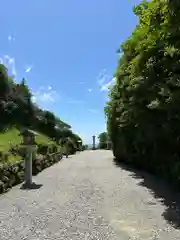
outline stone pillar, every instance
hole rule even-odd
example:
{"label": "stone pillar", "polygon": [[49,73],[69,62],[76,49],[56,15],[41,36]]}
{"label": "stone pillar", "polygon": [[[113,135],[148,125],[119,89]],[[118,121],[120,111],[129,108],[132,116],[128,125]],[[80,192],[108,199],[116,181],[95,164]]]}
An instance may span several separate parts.
{"label": "stone pillar", "polygon": [[28,186],[32,184],[32,162],[33,152],[33,148],[30,146],[28,146],[26,150],[25,166],[25,185],[27,185]]}
{"label": "stone pillar", "polygon": [[95,136],[92,136],[93,140],[93,149],[95,149]]}

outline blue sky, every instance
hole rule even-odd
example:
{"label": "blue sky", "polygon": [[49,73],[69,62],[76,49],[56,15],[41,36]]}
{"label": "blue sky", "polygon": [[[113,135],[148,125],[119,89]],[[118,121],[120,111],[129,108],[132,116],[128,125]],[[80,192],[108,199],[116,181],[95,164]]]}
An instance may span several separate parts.
{"label": "blue sky", "polygon": [[108,93],[107,88],[112,82],[113,77],[117,64],[118,57],[116,51],[120,45],[131,33],[137,22],[137,20],[132,11],[133,5],[139,3],[139,0],[113,0],[109,1],[97,0],[86,1],[80,0],[68,0],[64,1],[60,0],[36,0],[26,1],[22,0],[14,1],[7,0],[1,2],[1,9],[0,20],[1,24],[0,39],[0,58],[9,68],[10,74],[14,75],[17,82],[25,77],[34,95],[33,100],[41,107],[52,111],[63,120],[72,126],[73,131],[78,133],[83,139],[85,143],[91,143],[93,134],[97,135],[106,128],[104,113],[104,108]]}

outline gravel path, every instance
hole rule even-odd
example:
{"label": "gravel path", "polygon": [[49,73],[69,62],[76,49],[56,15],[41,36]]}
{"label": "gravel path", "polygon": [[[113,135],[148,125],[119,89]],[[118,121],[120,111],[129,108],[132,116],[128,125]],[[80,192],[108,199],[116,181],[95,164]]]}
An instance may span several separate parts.
{"label": "gravel path", "polygon": [[[31,190],[21,190],[20,185],[15,187],[8,193],[0,196],[0,239],[5,240],[44,240],[48,239],[55,240],[71,240],[86,240],[105,239],[115,240],[156,239],[169,240],[180,239],[180,231],[178,228],[178,220],[175,208],[176,203],[169,190],[164,192],[162,185],[151,177],[147,175],[136,173],[124,166],[117,166],[113,163],[111,151],[87,151],[65,159],[33,178],[37,184],[43,184],[39,188]],[[158,186],[161,194],[155,196]]]}

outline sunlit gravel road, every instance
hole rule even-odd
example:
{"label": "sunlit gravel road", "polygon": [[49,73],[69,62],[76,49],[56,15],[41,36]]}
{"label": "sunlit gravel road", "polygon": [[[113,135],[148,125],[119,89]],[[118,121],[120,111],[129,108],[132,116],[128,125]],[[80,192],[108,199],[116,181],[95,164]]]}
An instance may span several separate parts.
{"label": "sunlit gravel road", "polygon": [[[180,231],[178,228],[178,219],[176,216],[176,209],[173,209],[173,201],[169,200],[173,197],[163,192],[161,197],[155,195],[155,191],[162,191],[158,181],[150,177],[141,177],[125,166],[118,166],[114,163],[111,151],[96,150],[98,151],[86,151],[69,157],[68,159],[64,158],[57,164],[45,170],[33,179],[39,187],[37,189],[25,190],[20,189],[20,185],[16,186],[10,192],[0,196],[0,240],[44,240],[49,239],[53,240],[60,239],[84,240],[107,239],[113,240],[152,239],[171,240],[180,239]],[[143,181],[150,182],[148,186],[142,184]],[[153,180],[156,190],[153,190]]]}

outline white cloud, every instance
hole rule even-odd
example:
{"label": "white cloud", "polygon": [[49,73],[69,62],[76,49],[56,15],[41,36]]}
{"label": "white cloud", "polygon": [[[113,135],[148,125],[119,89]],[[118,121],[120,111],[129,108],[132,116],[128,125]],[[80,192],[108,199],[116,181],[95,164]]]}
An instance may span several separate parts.
{"label": "white cloud", "polygon": [[8,42],[10,43],[16,39],[11,35],[9,35],[8,38]]}
{"label": "white cloud", "polygon": [[100,91],[102,92],[104,91],[108,91],[110,87],[114,84],[115,80],[115,78],[112,78],[108,73],[107,75],[107,70],[105,69],[103,70],[99,73],[99,74],[97,78],[97,82],[100,87]]}
{"label": "white cloud", "polygon": [[59,95],[56,91],[52,90],[52,87],[41,87],[37,90],[39,91],[34,92],[33,95],[32,100],[34,103],[42,105],[42,104],[51,103],[57,102],[59,99]]}
{"label": "white cloud", "polygon": [[88,89],[88,92],[92,92],[92,89]]}
{"label": "white cloud", "polygon": [[28,73],[32,70],[32,66],[30,66],[26,68],[25,71],[27,73]]}
{"label": "white cloud", "polygon": [[8,41],[11,42],[12,38],[12,36],[8,36]]}
{"label": "white cloud", "polygon": [[107,71],[108,70],[104,69],[98,74],[97,79],[97,81],[98,85],[102,86],[102,85],[109,77],[108,73],[107,75]]}
{"label": "white cloud", "polygon": [[114,78],[112,79],[107,83],[102,85],[100,91],[109,91],[109,89],[112,85],[113,87],[113,83],[114,84],[116,79]]}
{"label": "white cloud", "polygon": [[13,75],[15,78],[16,74],[15,60],[14,58],[7,55],[4,55],[0,60],[1,64],[4,64],[7,68],[9,73]]}

